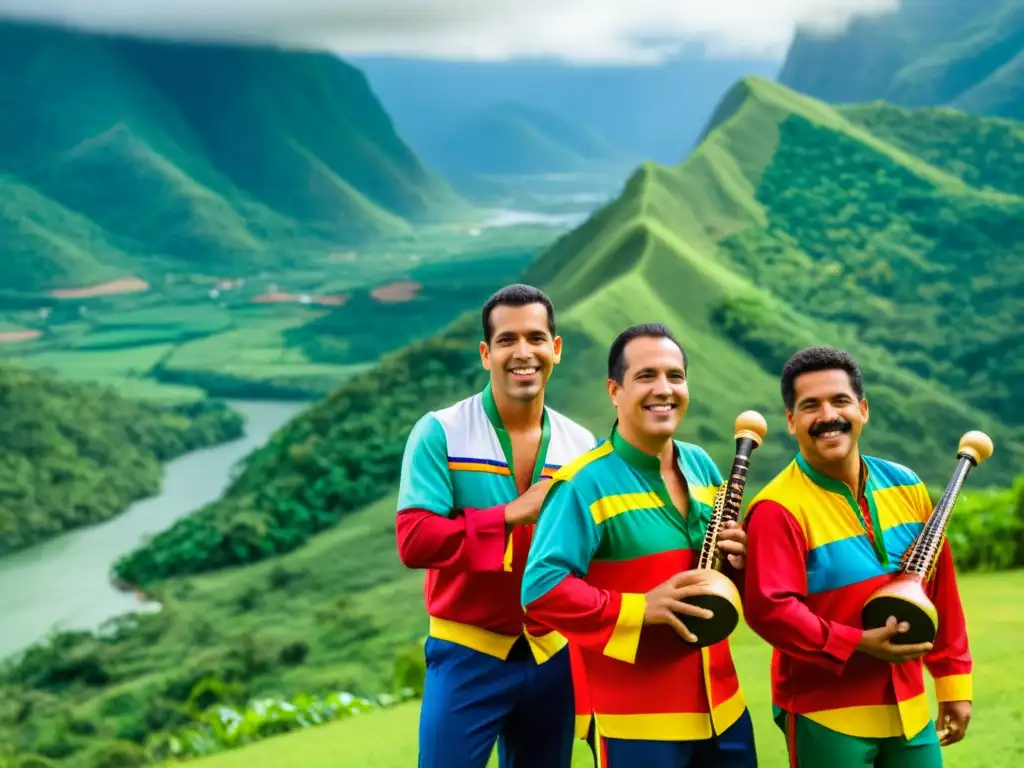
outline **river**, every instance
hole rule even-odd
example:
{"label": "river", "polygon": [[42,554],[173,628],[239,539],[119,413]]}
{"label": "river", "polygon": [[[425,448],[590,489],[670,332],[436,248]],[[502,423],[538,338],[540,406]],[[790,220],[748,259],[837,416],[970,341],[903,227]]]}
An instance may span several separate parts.
{"label": "river", "polygon": [[147,609],[134,595],[116,590],[110,583],[110,569],[115,560],[137,547],[144,537],[158,533],[177,520],[220,496],[229,484],[234,464],[263,444],[278,429],[306,407],[306,403],[229,401],[246,419],[246,434],[238,440],[186,454],[165,465],[161,494],[133,504],[126,512],[104,523],[72,531],[44,543],[0,559],[0,659],[17,652],[56,629],[94,629],[109,618],[133,610]]}

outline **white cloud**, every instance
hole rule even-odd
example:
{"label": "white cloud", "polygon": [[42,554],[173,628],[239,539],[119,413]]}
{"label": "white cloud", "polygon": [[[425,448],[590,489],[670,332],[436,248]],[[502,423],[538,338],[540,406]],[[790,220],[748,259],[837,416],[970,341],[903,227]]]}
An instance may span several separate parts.
{"label": "white cloud", "polygon": [[492,59],[544,56],[579,62],[640,62],[656,60],[683,44],[702,44],[710,55],[782,57],[798,25],[837,32],[855,15],[868,15],[895,8],[900,0],[0,0],[0,15],[62,23],[89,28],[205,39],[275,42],[292,46],[325,48],[348,54],[396,54],[451,58]]}

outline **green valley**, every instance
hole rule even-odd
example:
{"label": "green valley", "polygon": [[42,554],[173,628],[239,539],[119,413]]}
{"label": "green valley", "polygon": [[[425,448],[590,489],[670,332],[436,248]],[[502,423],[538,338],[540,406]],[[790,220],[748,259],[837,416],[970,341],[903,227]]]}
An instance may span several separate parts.
{"label": "green valley", "polygon": [[507,102],[490,105],[468,116],[441,138],[423,147],[424,157],[449,178],[463,179],[467,176],[497,174],[537,174],[587,171],[601,165],[624,164],[623,155],[603,137],[585,125],[577,124],[558,115],[523,103]]}
{"label": "green valley", "polygon": [[47,375],[0,363],[0,515],[0,555],[6,555],[68,530],[102,522],[122,512],[131,502],[155,494],[161,487],[161,463],[191,451],[239,437],[244,427],[240,416],[219,403],[203,401],[165,408],[124,398],[108,388],[67,382]]}
{"label": "green valley", "polygon": [[[696,151],[676,167],[645,164],[628,180],[620,196],[543,252],[526,270],[525,280],[545,287],[555,300],[566,353],[552,380],[550,403],[601,434],[612,420],[603,378],[607,344],[630,322],[664,321],[689,349],[692,404],[680,437],[703,444],[723,468],[733,456],[732,423],[739,411],[756,407],[769,419],[770,435],[751,463],[751,486],[764,481],[793,455],[778,391],[779,368],[789,353],[806,344],[831,341],[851,349],[862,361],[872,412],[864,449],[910,465],[938,494],[952,471],[958,437],[967,429],[985,429],[995,439],[996,453],[972,478],[950,532],[962,571],[1024,566],[1024,480],[1014,481],[1024,458],[1024,424],[1019,410],[1021,350],[1013,341],[1021,322],[1024,202],[1019,157],[1024,147],[1021,124],[938,109],[908,110],[887,105],[833,107],[755,77],[740,82],[724,97]],[[0,673],[0,741],[71,768],[100,768],[118,749],[129,765],[139,764],[147,737],[183,727],[191,713],[218,700],[238,704],[253,696],[346,690],[369,694],[392,687],[396,655],[413,652],[424,629],[422,574],[404,569],[394,551],[394,496],[405,437],[418,416],[481,388],[478,313],[474,310],[351,375],[247,458],[222,498],[175,524],[117,563],[116,573],[162,603],[161,612],[113,620],[98,633],[61,633],[14,660]]]}
{"label": "green valley", "polygon": [[[479,302],[494,285],[514,278],[554,235],[551,222],[501,223],[501,212],[471,206],[406,146],[361,72],[335,56],[259,46],[157,41],[0,20],[0,64],[24,74],[0,82],[0,105],[7,116],[0,127],[0,249],[6,273],[0,292],[0,357],[77,380],[102,382],[130,397],[173,403],[196,402],[206,393],[232,397],[317,398],[393,349],[438,330],[456,314]],[[362,327],[369,315],[377,326]]]}

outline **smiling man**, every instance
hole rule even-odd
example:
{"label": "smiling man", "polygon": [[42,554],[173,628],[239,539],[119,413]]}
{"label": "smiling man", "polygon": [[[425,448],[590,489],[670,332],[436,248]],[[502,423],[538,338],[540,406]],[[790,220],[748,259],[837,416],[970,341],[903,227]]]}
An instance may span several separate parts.
{"label": "smiling man", "polygon": [[[570,768],[574,730],[574,698],[570,656],[564,637],[527,621],[519,601],[520,582],[532,534],[553,471],[594,446],[592,433],[544,404],[545,386],[561,356],[562,340],[556,335],[554,310],[547,296],[532,286],[511,285],[495,293],[483,307],[480,357],[491,379],[483,391],[443,409],[425,414],[410,432],[403,460],[397,519],[398,551],[406,567],[426,569],[426,605],[430,620],[425,650],[426,675],[419,727],[420,768],[484,768],[497,741],[501,768]],[[580,699],[580,714],[589,714],[585,699]]]}
{"label": "smiling man", "polygon": [[[748,768],[757,764],[751,724],[726,640],[703,649],[693,646],[694,635],[685,625],[687,616],[709,616],[709,612],[683,602],[687,597],[710,593],[695,566],[722,476],[708,454],[699,446],[673,439],[689,405],[686,353],[665,326],[654,324],[631,327],[617,337],[609,352],[607,388],[617,416],[610,437],[556,473],[541,513],[523,580],[522,599],[528,617],[554,629],[579,646],[595,718],[602,768],[653,766],[660,768]],[[741,582],[745,533],[733,524],[720,535],[719,546],[729,564],[725,571]]]}
{"label": "smiling man", "polygon": [[[962,740],[971,716],[971,659],[949,543],[945,541],[928,593],[941,615],[935,644],[908,645],[891,642],[905,627],[890,619],[889,626],[865,632],[859,624],[864,600],[899,567],[900,560],[933,508],[924,484],[910,469],[888,460],[862,455],[857,444],[870,415],[860,369],[849,353],[830,347],[812,347],[796,353],[783,368],[781,387],[789,429],[800,447],[796,458],[752,500],[744,523],[749,537],[743,614],[750,627],[774,647],[772,670],[773,708],[777,724],[784,731],[792,765],[809,768],[852,768],[875,767],[934,768],[943,765],[940,745]],[[922,666],[934,677],[942,738],[932,726]]]}

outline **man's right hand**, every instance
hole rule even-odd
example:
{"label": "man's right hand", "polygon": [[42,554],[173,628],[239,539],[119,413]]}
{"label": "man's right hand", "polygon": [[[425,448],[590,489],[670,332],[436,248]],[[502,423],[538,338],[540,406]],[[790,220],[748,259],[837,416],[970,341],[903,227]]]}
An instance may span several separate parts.
{"label": "man's right hand", "polygon": [[926,643],[902,645],[893,644],[890,639],[909,630],[910,626],[906,622],[900,623],[891,615],[883,627],[864,631],[857,649],[874,657],[887,662],[897,663],[914,659],[922,656],[932,649],[932,643]]}
{"label": "man's right hand", "polygon": [[682,602],[685,598],[714,593],[704,581],[704,574],[697,570],[689,570],[677,574],[646,593],[645,598],[646,605],[644,619],[644,624],[669,624],[686,642],[696,642],[697,638],[684,624],[677,614],[689,615],[701,618],[710,619],[714,615],[711,611]]}
{"label": "man's right hand", "polygon": [[545,498],[552,482],[550,479],[544,479],[532,485],[519,497],[505,506],[505,521],[507,526],[516,526],[533,524],[537,521]]}

